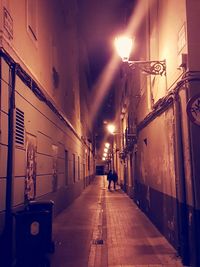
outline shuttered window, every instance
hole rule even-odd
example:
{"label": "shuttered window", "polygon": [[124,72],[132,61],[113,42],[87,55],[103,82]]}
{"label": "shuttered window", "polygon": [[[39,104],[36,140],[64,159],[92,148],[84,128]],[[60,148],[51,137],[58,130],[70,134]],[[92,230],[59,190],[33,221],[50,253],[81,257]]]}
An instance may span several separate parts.
{"label": "shuttered window", "polygon": [[27,0],[27,28],[29,33],[36,42],[37,40],[37,27],[38,29],[37,24],[37,0]]}

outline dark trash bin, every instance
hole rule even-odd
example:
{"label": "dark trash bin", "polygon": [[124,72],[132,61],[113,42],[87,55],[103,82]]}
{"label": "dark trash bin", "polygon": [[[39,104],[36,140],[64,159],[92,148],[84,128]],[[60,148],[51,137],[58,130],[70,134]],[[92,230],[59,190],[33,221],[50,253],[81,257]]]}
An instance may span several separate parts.
{"label": "dark trash bin", "polygon": [[52,217],[53,203],[52,201],[48,202],[39,202],[33,201],[35,202],[30,202],[27,206],[25,210],[19,211],[14,214],[15,218],[16,246],[16,256],[17,262],[25,262],[25,263],[40,259],[47,253],[51,253],[54,252],[54,244],[52,240]]}
{"label": "dark trash bin", "polygon": [[27,206],[26,208],[27,210],[32,212],[33,211],[37,212],[38,211],[48,211],[48,224],[46,225],[47,229],[46,243],[47,245],[47,252],[52,253],[54,252],[54,243],[52,240],[52,229],[53,213],[53,209],[54,203],[51,199],[50,201],[30,201]]}

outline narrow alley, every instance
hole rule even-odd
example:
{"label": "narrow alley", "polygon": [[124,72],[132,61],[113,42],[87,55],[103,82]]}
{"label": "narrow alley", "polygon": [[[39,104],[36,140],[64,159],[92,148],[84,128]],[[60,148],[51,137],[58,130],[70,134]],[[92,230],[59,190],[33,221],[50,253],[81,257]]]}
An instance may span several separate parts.
{"label": "narrow alley", "polygon": [[[200,267],[200,97],[200,36],[199,32],[200,18],[200,0],[47,0],[0,0],[0,203],[0,267],[165,267]],[[118,182],[117,190],[108,190],[107,174],[109,182]]]}
{"label": "narrow alley", "polygon": [[95,180],[87,188],[70,206],[57,216],[54,222],[53,227],[55,246],[55,253],[50,256],[51,267],[108,267],[162,267],[182,267],[181,261],[177,257],[175,251],[162,235],[156,229],[145,215],[141,212],[130,198],[119,188],[115,192],[114,190],[108,191],[106,176],[96,176]]}

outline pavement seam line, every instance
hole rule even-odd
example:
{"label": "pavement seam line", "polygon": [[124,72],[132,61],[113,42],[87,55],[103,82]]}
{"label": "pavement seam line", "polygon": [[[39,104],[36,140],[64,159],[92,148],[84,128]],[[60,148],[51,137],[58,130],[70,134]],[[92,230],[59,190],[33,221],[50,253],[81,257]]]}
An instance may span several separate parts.
{"label": "pavement seam line", "polygon": [[99,249],[100,249],[98,245],[96,243],[92,243],[95,240],[101,240],[102,238],[102,222],[103,218],[102,213],[103,213],[102,206],[102,191],[100,191],[99,199],[97,205],[97,210],[96,215],[93,232],[92,236],[92,240],[90,250],[89,254],[88,267],[93,267],[97,265],[96,262],[98,259],[99,261],[99,257],[97,257]]}

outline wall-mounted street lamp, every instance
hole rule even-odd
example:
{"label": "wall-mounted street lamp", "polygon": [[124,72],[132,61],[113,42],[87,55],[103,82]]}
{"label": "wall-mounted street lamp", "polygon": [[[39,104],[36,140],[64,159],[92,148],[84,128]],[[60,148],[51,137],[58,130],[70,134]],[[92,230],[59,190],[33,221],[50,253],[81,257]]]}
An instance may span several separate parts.
{"label": "wall-mounted street lamp", "polygon": [[166,74],[166,64],[165,60],[160,61],[156,60],[152,61],[130,61],[129,58],[133,45],[133,41],[130,37],[124,36],[123,36],[115,39],[115,43],[116,49],[123,62],[127,64],[131,69],[135,69],[135,67],[139,67],[142,71],[148,74],[155,75],[161,75]]}
{"label": "wall-mounted street lamp", "polygon": [[106,153],[108,152],[108,148],[106,146],[104,149],[105,154]]}
{"label": "wall-mounted street lamp", "polygon": [[109,152],[110,148],[110,143],[106,142],[108,143],[105,143],[103,152],[102,161],[105,161],[108,165],[109,168],[111,153]]}
{"label": "wall-mounted street lamp", "polygon": [[105,148],[109,149],[108,148],[110,147],[110,143],[105,143]]}
{"label": "wall-mounted street lamp", "polygon": [[117,166],[117,163],[116,164],[116,166],[115,165],[114,162],[116,158],[116,162],[117,161],[117,153],[119,150],[120,149],[115,149],[114,146],[114,142],[116,141],[115,138],[116,135],[120,135],[123,136],[123,134],[119,132],[116,132],[116,128],[115,124],[111,123],[110,122],[107,126],[107,129],[108,131],[111,135],[111,145],[110,149],[111,153],[110,152],[111,159],[110,157],[111,161],[111,168],[114,170]]}
{"label": "wall-mounted street lamp", "polygon": [[116,131],[116,126],[112,123],[111,123],[107,125],[107,129],[110,134],[113,135],[124,135],[121,133]]}
{"label": "wall-mounted street lamp", "polygon": [[115,128],[116,128],[114,124],[108,124],[107,127],[107,129],[110,134],[114,134],[115,132]]}

